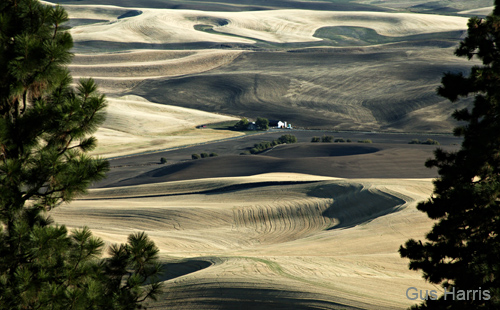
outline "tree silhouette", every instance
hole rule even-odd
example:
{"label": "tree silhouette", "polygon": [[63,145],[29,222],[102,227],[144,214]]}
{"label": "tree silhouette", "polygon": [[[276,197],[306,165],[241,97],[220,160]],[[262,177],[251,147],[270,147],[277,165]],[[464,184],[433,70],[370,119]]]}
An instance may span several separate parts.
{"label": "tree silhouette", "polygon": [[1,0],[0,5],[0,309],[137,309],[145,299],[157,297],[160,287],[157,277],[160,272],[157,247],[145,234],[129,235],[128,244],[111,246],[109,259],[98,259],[104,247],[103,241],[93,236],[88,228],[74,230],[70,235],[64,226],[53,226],[48,211],[84,193],[91,183],[103,179],[108,168],[107,161],[89,156],[88,152],[96,147],[96,139],[91,135],[104,120],[105,97],[98,93],[96,85],[92,79],[80,80],[75,90],[70,85],[72,81],[67,66],[71,59],[72,38],[63,25],[69,18],[62,7],[42,5],[38,0]]}
{"label": "tree silhouette", "polygon": [[[462,41],[455,53],[458,57],[477,58],[483,62],[482,66],[473,67],[468,77],[458,73],[446,73],[442,79],[442,85],[437,92],[452,101],[471,95],[475,96],[473,108],[454,111],[453,118],[466,123],[454,130],[455,135],[464,137],[461,149],[456,152],[446,152],[437,148],[435,158],[427,161],[426,167],[438,167],[440,176],[434,183],[434,193],[429,200],[418,205],[418,209],[426,213],[432,219],[439,220],[426,236],[427,241],[408,240],[400,249],[401,256],[410,259],[409,267],[413,270],[422,270],[424,278],[431,283],[440,284],[445,288],[447,293],[454,292],[456,294],[444,294],[435,300],[427,300],[412,309],[500,309],[500,53],[500,0],[496,0],[494,12],[485,19],[474,17],[469,20],[467,37]],[[463,295],[457,294],[468,290],[480,292]]]}

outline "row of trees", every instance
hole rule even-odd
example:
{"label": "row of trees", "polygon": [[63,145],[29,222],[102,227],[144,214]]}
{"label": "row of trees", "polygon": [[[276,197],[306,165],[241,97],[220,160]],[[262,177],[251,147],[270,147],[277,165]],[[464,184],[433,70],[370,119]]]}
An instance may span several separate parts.
{"label": "row of trees", "polygon": [[352,142],[352,140],[350,139],[346,139],[340,138],[334,139],[334,136],[328,135],[323,135],[320,139],[320,137],[315,136],[311,138],[311,142],[315,143],[320,142],[326,143],[337,142]]}
{"label": "row of trees", "polygon": [[214,157],[218,156],[218,154],[214,152],[210,153],[203,152],[199,154],[195,153],[192,154],[191,157],[193,160],[203,158]]}
{"label": "row of trees", "polygon": [[[311,138],[311,142],[313,143],[317,143],[321,142],[326,143],[331,143],[333,142],[338,143],[342,143],[346,142],[349,143],[353,141],[350,139],[346,139],[340,138],[334,139],[334,136],[328,135],[323,135],[321,138],[316,136]],[[369,139],[364,139],[366,140],[359,140],[356,142],[361,143],[371,143],[373,142]]]}
{"label": "row of trees", "polygon": [[283,135],[277,139],[273,140],[272,142],[266,141],[254,144],[254,147],[250,149],[250,153],[252,154],[256,154],[272,148],[280,144],[285,144],[296,143],[297,139],[294,135],[288,134],[284,135]]}
{"label": "row of trees", "polygon": [[[258,117],[255,122],[256,129],[265,131],[269,129],[269,120],[265,118]],[[249,130],[250,123],[248,119],[247,118],[243,118],[232,127],[236,130],[242,131]]]}
{"label": "row of trees", "polygon": [[434,140],[429,138],[424,141],[420,141],[419,139],[413,139],[408,143],[411,144],[418,144],[435,145],[440,145],[440,143],[436,140]]}
{"label": "row of trees", "polygon": [[159,295],[161,267],[156,246],[143,232],[129,235],[127,244],[109,246],[107,258],[100,258],[104,248],[104,241],[93,236],[88,228],[77,229],[70,232],[63,226],[54,225],[47,212],[84,194],[89,185],[104,178],[109,168],[108,161],[87,155],[96,145],[96,140],[92,135],[105,118],[106,99],[98,91],[93,79],[80,80],[75,88],[71,87],[72,79],[66,66],[71,60],[72,37],[63,29],[68,16],[63,7],[42,5],[38,0],[1,0],[0,5],[0,309],[137,309],[142,307],[142,302]]}

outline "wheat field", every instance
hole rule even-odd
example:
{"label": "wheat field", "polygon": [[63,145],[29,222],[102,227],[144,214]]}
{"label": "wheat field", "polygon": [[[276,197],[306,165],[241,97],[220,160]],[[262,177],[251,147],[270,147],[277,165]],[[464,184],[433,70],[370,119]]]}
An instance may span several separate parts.
{"label": "wheat field", "polygon": [[[98,0],[79,1],[61,0],[70,17],[69,30],[75,41],[73,62],[68,66],[75,80],[93,76],[108,99],[107,119],[96,135],[100,144],[93,154],[109,158],[179,148],[190,150],[192,145],[211,146],[214,141],[245,138],[242,132],[206,128],[200,131],[196,126],[213,123],[236,122],[240,117],[282,119],[299,128],[367,132],[425,133],[450,133],[456,123],[450,116],[455,109],[471,105],[471,99],[452,104],[435,94],[443,72],[467,72],[476,62],[457,58],[452,53],[466,33],[468,17],[491,13],[491,1],[432,2],[399,0],[381,1],[256,1]],[[161,169],[140,156],[130,157],[130,166],[112,167],[109,178],[127,177],[94,185],[87,194],[50,212],[57,223],[73,228],[87,226],[108,244],[126,241],[128,234],[143,230],[156,242],[166,271],[162,279],[166,289],[152,309],[404,309],[416,302],[406,297],[408,287],[440,290],[423,280],[420,273],[408,270],[408,261],[399,258],[398,247],[410,238],[423,239],[433,223],[415,207],[432,194],[432,179],[407,168],[409,159],[424,163],[430,148],[413,149],[380,145],[372,154],[344,154],[333,164],[329,154],[282,161],[294,148],[288,145],[265,156],[248,158],[245,168],[221,177],[218,170],[230,170],[244,161],[234,155],[194,164],[186,159]],[[299,165],[305,171],[328,171],[321,175],[295,172]],[[296,149],[303,155],[311,146],[300,142]],[[263,171],[264,165],[272,166],[277,172]],[[357,177],[340,178],[340,172]],[[392,177],[402,171],[404,176]]]}

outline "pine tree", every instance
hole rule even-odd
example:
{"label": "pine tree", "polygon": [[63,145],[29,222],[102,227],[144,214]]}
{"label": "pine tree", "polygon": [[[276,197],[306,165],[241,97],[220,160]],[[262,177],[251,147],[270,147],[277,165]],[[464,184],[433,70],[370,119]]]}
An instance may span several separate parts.
{"label": "pine tree", "polygon": [[108,168],[108,161],[87,155],[96,145],[96,139],[92,135],[104,119],[105,97],[99,93],[93,79],[80,80],[75,90],[71,86],[72,80],[66,66],[71,60],[72,38],[62,25],[69,19],[63,8],[43,5],[38,0],[1,0],[0,5],[0,309],[140,309],[144,300],[157,297],[160,287],[157,277],[161,270],[158,260],[158,249],[144,233],[130,235],[127,244],[111,246],[108,259],[99,259],[104,247],[103,241],[93,236],[88,227],[69,233],[64,226],[54,226],[47,212],[61,204],[83,194],[91,183],[103,179]]}
{"label": "pine tree", "polygon": [[[467,37],[462,41],[455,53],[458,57],[476,58],[482,60],[482,65],[473,67],[468,77],[458,73],[446,73],[443,77],[438,93],[453,102],[462,97],[475,96],[473,108],[454,111],[453,117],[465,124],[454,130],[455,135],[464,137],[460,151],[448,152],[438,149],[435,153],[435,158],[428,161],[425,166],[438,168],[440,176],[434,183],[434,193],[429,200],[418,205],[418,209],[426,213],[432,219],[439,220],[426,236],[427,242],[409,240],[400,249],[401,256],[410,259],[409,267],[413,270],[422,270],[424,278],[429,282],[442,285],[448,293],[455,292],[455,294],[442,295],[436,300],[427,300],[412,309],[500,309],[500,0],[496,0],[493,13],[484,20],[476,17],[469,20]],[[466,290],[479,291],[474,296]],[[459,296],[462,291],[468,293]]]}

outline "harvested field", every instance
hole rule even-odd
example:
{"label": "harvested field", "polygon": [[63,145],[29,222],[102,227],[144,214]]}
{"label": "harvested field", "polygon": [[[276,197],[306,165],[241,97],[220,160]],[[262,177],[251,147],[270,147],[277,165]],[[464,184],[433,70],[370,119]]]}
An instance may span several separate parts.
{"label": "harvested field", "polygon": [[411,304],[405,297],[405,287],[414,286],[424,289],[430,287],[421,280],[419,274],[407,270],[405,261],[399,258],[396,252],[399,245],[411,236],[421,238],[432,223],[415,210],[415,202],[424,198],[430,193],[431,185],[430,180],[347,180],[286,173],[274,173],[241,178],[217,178],[91,190],[89,197],[57,209],[52,213],[56,221],[72,227],[89,226],[95,234],[110,242],[124,242],[127,234],[134,231],[146,231],[160,248],[168,269],[165,278],[166,292],[155,308],[188,309],[233,309],[244,303],[247,309],[310,309],[314,308],[381,309],[401,309]]}
{"label": "harvested field", "polygon": [[[167,272],[164,277],[166,292],[152,308],[193,309],[235,309],[243,303],[247,309],[402,309],[411,304],[404,291],[411,286],[423,289],[437,289],[423,282],[419,274],[408,270],[405,261],[398,257],[397,248],[408,238],[421,238],[433,223],[415,209],[416,203],[428,197],[432,188],[431,177],[436,171],[425,170],[428,178],[416,179],[427,154],[431,154],[433,146],[398,144],[337,144],[299,143],[280,146],[262,155],[227,155],[161,167],[134,165],[113,168],[108,178],[85,196],[52,212],[56,221],[72,227],[89,226],[94,233],[110,243],[125,241],[128,234],[135,231],[146,231],[160,248]],[[141,163],[152,154],[116,159],[111,163]],[[336,178],[344,172],[350,179]],[[190,155],[191,147],[182,151]]]}
{"label": "harvested field", "polygon": [[[75,79],[93,76],[109,99],[108,118],[96,135],[100,143],[95,153],[112,159],[107,179],[93,185],[88,194],[50,212],[57,223],[73,228],[87,226],[108,244],[125,241],[130,232],[145,231],[158,245],[166,271],[162,279],[166,290],[152,309],[402,309],[414,304],[405,296],[406,288],[440,289],[423,281],[420,273],[407,270],[407,261],[399,258],[398,247],[409,238],[423,239],[433,223],[415,207],[430,196],[437,170],[424,168],[424,162],[431,157],[436,146],[407,144],[411,139],[438,139],[446,151],[456,150],[461,140],[448,135],[457,124],[450,116],[452,111],[470,105],[470,99],[452,104],[434,94],[444,71],[465,73],[476,63],[456,58],[452,52],[465,35],[467,16],[488,14],[492,1],[425,1],[391,0],[387,1],[195,0],[61,0],[71,19],[68,26],[75,41],[73,62],[69,67]],[[298,130],[251,134],[197,126],[211,123],[234,122],[241,117],[287,120]],[[296,134],[300,143],[276,147],[256,155],[245,155],[255,143],[276,138],[285,133]],[[325,134],[348,139],[353,143],[310,143],[311,137]],[[191,161],[191,154],[217,152],[217,156]],[[370,138],[375,143],[356,143]],[[160,164],[160,157],[167,158],[167,164]]]}
{"label": "harvested field", "polygon": [[[423,169],[427,155],[432,156],[430,151],[417,151],[413,149],[400,149],[394,148],[370,154],[350,156],[302,158],[281,158],[273,157],[271,151],[270,156],[254,155],[227,156],[187,162],[155,169],[128,179],[122,180],[117,183],[113,183],[107,186],[122,186],[149,183],[165,182],[167,181],[216,177],[247,176],[269,172],[290,172],[328,176],[359,178],[368,177],[399,178],[410,177],[419,178],[436,176],[436,170]],[[392,167],[400,167],[400,169],[386,169]],[[416,162],[416,158],[421,159]]]}
{"label": "harvested field", "polygon": [[242,134],[235,132],[223,132],[206,129],[201,133],[194,128],[198,125],[213,122],[236,120],[235,118],[217,114],[172,106],[155,104],[137,96],[126,96],[118,98],[112,98],[108,99],[107,118],[103,125],[95,134],[99,142],[94,154],[98,155],[115,156],[180,146],[180,145],[193,144],[238,136]]}
{"label": "harvested field", "polygon": [[[432,156],[436,146],[380,143],[367,144],[361,143],[302,143],[287,145],[281,145],[258,155],[238,155],[244,142],[253,137],[246,137],[241,139],[231,140],[214,144],[220,146],[216,148],[210,144],[186,148],[182,149],[115,159],[111,161],[112,170],[108,174],[108,178],[93,187],[99,188],[127,186],[185,180],[192,180],[217,177],[233,177],[248,176],[273,172],[280,173],[296,173],[329,177],[352,178],[432,178],[437,177],[437,170],[424,168],[425,161]],[[204,149],[208,150],[212,149],[220,152],[221,156],[196,160],[191,160],[191,154],[199,152]],[[159,157],[166,157],[172,163],[165,165],[159,165]],[[448,145],[440,147],[447,151],[456,150],[457,146]]]}
{"label": "harvested field", "polygon": [[[252,118],[259,116],[271,119],[284,119],[297,126],[306,128],[348,130],[385,130],[405,132],[449,132],[455,123],[449,116],[453,110],[468,105],[467,100],[456,107],[434,94],[444,71],[466,72],[472,63],[454,58],[453,50],[465,33],[467,17],[419,14],[355,10],[356,4],[351,1],[352,10],[312,10],[290,9],[219,11],[157,8],[152,1],[150,6],[140,6],[140,0],[135,8],[108,5],[70,4],[66,6],[75,22],[71,32],[75,40],[75,61],[70,67],[75,77],[93,76],[107,94],[112,96],[139,95],[152,102]],[[212,5],[234,5],[230,2],[218,2]]]}

